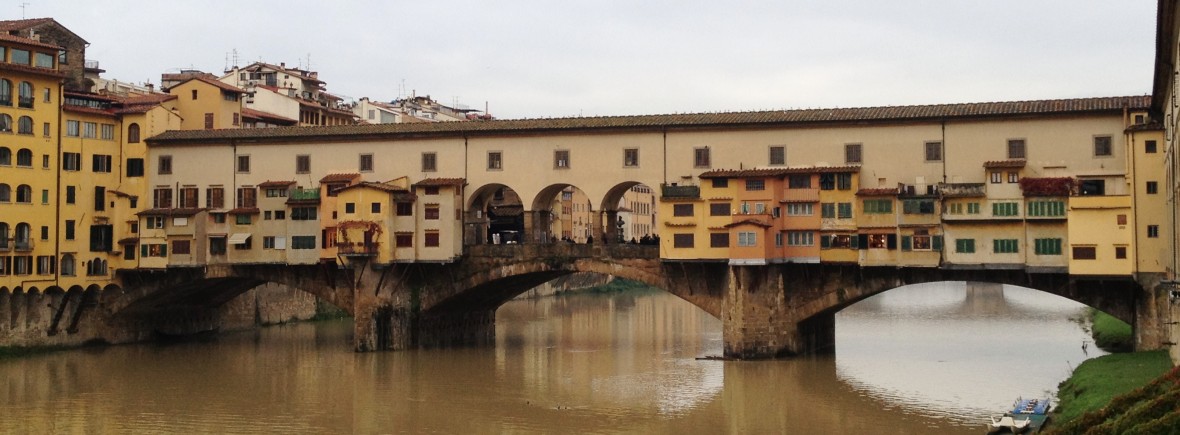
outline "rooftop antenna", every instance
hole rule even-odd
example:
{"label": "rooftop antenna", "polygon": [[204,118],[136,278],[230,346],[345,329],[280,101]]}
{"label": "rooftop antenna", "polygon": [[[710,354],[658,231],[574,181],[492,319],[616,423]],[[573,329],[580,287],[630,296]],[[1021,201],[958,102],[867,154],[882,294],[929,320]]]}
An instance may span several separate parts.
{"label": "rooftop antenna", "polygon": [[26,19],[26,9],[29,4],[30,6],[30,3],[26,2],[22,2],[21,4],[20,2],[20,7],[22,10],[22,19]]}

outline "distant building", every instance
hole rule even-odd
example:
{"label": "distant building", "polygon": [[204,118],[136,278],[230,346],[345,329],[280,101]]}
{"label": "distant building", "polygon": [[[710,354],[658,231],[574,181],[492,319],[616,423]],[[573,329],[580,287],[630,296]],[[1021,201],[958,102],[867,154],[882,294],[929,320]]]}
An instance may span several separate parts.
{"label": "distant building", "polygon": [[64,86],[66,90],[77,91],[89,91],[94,83],[86,79],[88,73],[96,75],[101,72],[96,61],[90,62],[85,60],[85,52],[88,42],[62,25],[52,18],[36,18],[34,19],[8,20],[0,21],[0,32],[9,35],[57,46],[56,58],[57,70],[64,73]]}
{"label": "distant building", "polygon": [[260,112],[272,114],[285,119],[296,119],[299,126],[322,126],[355,124],[356,120],[350,106],[344,105],[341,97],[328,93],[325,89],[326,82],[318,79],[318,72],[288,67],[283,63],[276,65],[260,62],[243,67],[234,67],[228,70],[218,80],[224,83],[243,89],[246,94],[243,107]]}
{"label": "distant building", "polygon": [[428,96],[413,96],[407,99],[399,99],[388,103],[372,101],[366,97],[359,100],[353,107],[353,112],[364,123],[376,124],[391,123],[464,121],[485,120],[490,120],[494,118],[477,110],[463,107],[451,107],[443,105],[432,99]]}

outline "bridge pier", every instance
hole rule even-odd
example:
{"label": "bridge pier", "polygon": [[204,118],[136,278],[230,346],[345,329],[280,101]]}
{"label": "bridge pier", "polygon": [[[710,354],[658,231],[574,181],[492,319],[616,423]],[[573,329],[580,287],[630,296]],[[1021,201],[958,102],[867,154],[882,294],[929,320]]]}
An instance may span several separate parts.
{"label": "bridge pier", "polygon": [[769,358],[797,354],[803,351],[803,339],[792,311],[788,306],[781,275],[777,273],[778,266],[729,266],[722,303],[724,356],[728,358],[745,359]]}

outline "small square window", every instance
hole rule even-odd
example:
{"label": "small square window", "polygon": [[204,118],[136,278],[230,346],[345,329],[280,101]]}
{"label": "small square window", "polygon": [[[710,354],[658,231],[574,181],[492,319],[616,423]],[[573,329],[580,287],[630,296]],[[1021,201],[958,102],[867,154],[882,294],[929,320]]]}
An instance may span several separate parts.
{"label": "small square window", "polygon": [[1145,143],[1145,153],[1157,153],[1158,149],[1157,141],[1153,140],[1146,140]]}
{"label": "small square window", "polygon": [[862,153],[862,144],[845,144],[845,163],[852,164],[858,163],[862,163],[863,156]]}
{"label": "small square window", "polygon": [[360,154],[358,167],[359,171],[364,172],[372,172],[374,164],[373,159],[373,154]]}
{"label": "small square window", "polygon": [[1110,136],[1096,136],[1094,139],[1094,155],[1100,157],[1113,156],[1112,139]]}
{"label": "small square window", "polygon": [[636,148],[624,149],[624,167],[639,167],[639,150]]}
{"label": "small square window", "polygon": [[492,151],[488,153],[488,164],[487,168],[490,170],[503,170],[502,152],[496,151]]}
{"label": "small square window", "polygon": [[942,143],[937,141],[933,142],[925,142],[925,160],[930,162],[942,160]]}
{"label": "small square window", "polygon": [[[422,172],[433,172],[437,170],[437,157],[436,153],[432,152],[422,153]],[[491,155],[489,152],[489,169],[492,169],[491,164]],[[499,166],[497,165],[496,169],[499,169]],[[497,156],[497,160],[499,159]]]}
{"label": "small square window", "polygon": [[775,146],[769,146],[769,165],[780,166],[785,164],[785,147],[780,145]]}
{"label": "small square window", "polygon": [[1024,139],[1009,139],[1007,146],[1008,159],[1026,159],[1026,143]]}
{"label": "small square window", "polygon": [[1126,259],[1127,257],[1127,248],[1124,246],[1116,246],[1115,249],[1115,258],[1118,259]]}
{"label": "small square window", "polygon": [[296,155],[296,174],[305,174],[310,173],[310,165],[311,167],[310,155]]}
{"label": "small square window", "polygon": [[711,160],[710,151],[708,147],[704,147],[700,148],[694,148],[694,167],[701,168],[709,168],[711,165]]}
{"label": "small square window", "polygon": [[250,155],[238,155],[236,159],[236,171],[240,173],[250,173]]}
{"label": "small square window", "polygon": [[1158,192],[1158,182],[1154,181],[1150,181],[1146,182],[1146,193],[1149,194],[1157,194]]}
{"label": "small square window", "polygon": [[570,166],[570,154],[568,150],[556,150],[554,154],[554,167],[558,169],[568,169]]}

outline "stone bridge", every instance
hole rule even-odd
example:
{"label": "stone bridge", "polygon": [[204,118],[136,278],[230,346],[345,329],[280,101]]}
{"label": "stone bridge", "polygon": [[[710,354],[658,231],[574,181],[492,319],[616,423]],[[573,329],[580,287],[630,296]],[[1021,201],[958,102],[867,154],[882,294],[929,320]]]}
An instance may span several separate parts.
{"label": "stone bridge", "polygon": [[274,282],[302,289],[354,315],[356,351],[487,344],[493,340],[495,311],[500,305],[533,287],[563,275],[586,271],[634,280],[668,291],[723,321],[725,356],[739,358],[756,358],[824,351],[834,345],[835,313],[867,297],[908,284],[943,281],[973,281],[1015,285],[1045,291],[1100,309],[1134,326],[1138,348],[1149,349],[1163,346],[1165,325],[1154,324],[1167,305],[1167,293],[1155,283],[1121,279],[1080,279],[1064,274],[1037,274],[1014,270],[956,270],[932,268],[863,267],[855,265],[779,264],[763,266],[732,266],[717,262],[661,262],[657,246],[629,245],[542,244],[469,246],[466,255],[449,264],[397,263],[382,268],[360,264],[345,270],[332,265],[229,265],[128,275],[123,293],[103,296],[101,310],[111,322],[172,321],[196,327],[215,321],[207,317],[217,306],[262,283]]}

